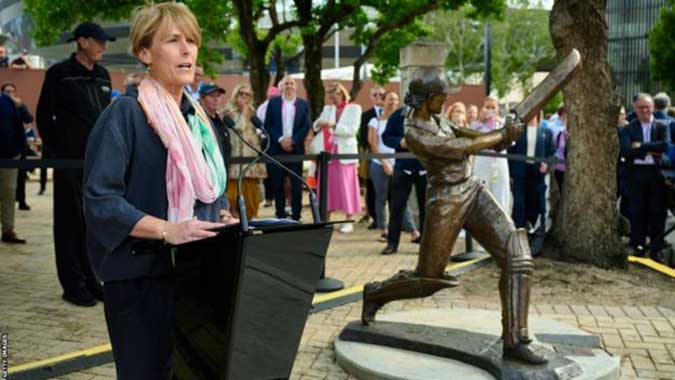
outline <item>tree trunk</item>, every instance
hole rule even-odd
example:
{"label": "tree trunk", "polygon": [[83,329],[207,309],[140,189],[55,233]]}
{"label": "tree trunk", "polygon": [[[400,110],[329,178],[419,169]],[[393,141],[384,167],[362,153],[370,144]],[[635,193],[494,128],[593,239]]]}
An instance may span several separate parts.
{"label": "tree trunk", "polygon": [[568,150],[567,167],[561,199],[547,246],[558,254],[560,259],[567,261],[580,261],[604,268],[625,268],[627,260],[618,232],[618,214],[616,208],[616,167],[618,148],[618,140],[616,130],[619,104],[607,59],[605,11],[607,0],[556,0],[550,16],[550,27],[552,39],[560,59],[566,56],[572,48],[578,48],[582,57],[582,69],[563,91],[566,106],[568,110]]}
{"label": "tree trunk", "polygon": [[303,35],[305,75],[304,83],[310,108],[312,120],[318,117],[324,104],[324,89],[323,82],[321,78],[322,64],[322,44],[323,38],[320,38],[315,35]]}
{"label": "tree trunk", "polygon": [[254,93],[255,99],[254,99],[256,106],[261,104],[265,101],[270,78],[270,74],[265,61],[265,54],[266,50],[258,49],[249,53],[248,61],[250,70],[250,80],[252,89]]}
{"label": "tree trunk", "polygon": [[352,87],[350,91],[350,95],[351,99],[356,99],[363,85],[363,82],[361,78],[361,72],[363,65],[366,61],[363,55],[354,62],[353,67],[353,74]]}
{"label": "tree trunk", "polygon": [[286,71],[287,61],[284,59],[282,51],[279,47],[275,47],[272,54],[274,60],[276,64],[277,68],[273,84],[276,87],[281,80],[286,75]]}
{"label": "tree trunk", "polygon": [[256,106],[264,102],[266,98],[267,87],[270,79],[269,72],[265,61],[265,57],[269,44],[259,40],[256,31],[256,26],[257,18],[254,16],[253,3],[249,1],[233,1],[234,8],[236,8],[239,25],[239,34],[247,47],[248,53],[247,61],[249,66],[251,87],[254,93],[254,101]]}

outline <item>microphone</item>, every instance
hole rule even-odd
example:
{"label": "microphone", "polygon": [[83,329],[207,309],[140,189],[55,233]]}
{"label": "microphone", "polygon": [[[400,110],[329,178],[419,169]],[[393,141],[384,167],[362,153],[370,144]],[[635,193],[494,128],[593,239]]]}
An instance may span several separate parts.
{"label": "microphone", "polygon": [[314,223],[321,223],[321,218],[319,212],[315,193],[309,186],[304,179],[282,163],[266,153],[271,143],[271,139],[264,127],[259,129],[265,136],[267,141],[264,150],[261,150],[254,145],[250,143],[232,126],[228,126],[241,141],[250,148],[260,155],[256,158],[243,169],[238,178],[238,188],[237,203],[240,215],[240,224],[244,232],[248,231],[249,225],[246,215],[246,210],[244,200],[241,194],[241,184],[244,176],[249,169],[263,157],[264,157],[293,177],[300,181],[309,193],[309,197]]}

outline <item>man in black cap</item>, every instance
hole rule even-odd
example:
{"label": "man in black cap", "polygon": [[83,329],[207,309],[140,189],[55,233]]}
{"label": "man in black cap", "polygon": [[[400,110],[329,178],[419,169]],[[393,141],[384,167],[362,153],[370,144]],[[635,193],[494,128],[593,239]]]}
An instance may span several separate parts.
{"label": "man in black cap", "polygon": [[[111,82],[109,72],[97,63],[101,60],[106,49],[108,41],[115,41],[99,25],[92,23],[82,23],[73,30],[73,37],[67,41],[76,41],[77,49],[69,58],[50,67],[46,73],[37,108],[37,124],[44,143],[45,154],[52,158],[83,159],[88,136],[101,112],[110,103],[111,93]],[[82,198],[82,169],[54,169],[54,241],[58,276],[64,292],[63,299],[77,306],[95,306],[98,300],[102,300],[102,288],[93,275],[86,251]]]}
{"label": "man in black cap", "polygon": [[221,104],[221,100],[226,92],[224,89],[213,83],[208,83],[202,85],[199,91],[200,102],[210,119],[217,133],[222,149],[222,155],[227,169],[229,163],[228,163],[231,153],[230,135],[227,127],[234,128],[234,121],[228,116],[221,117],[217,112]]}

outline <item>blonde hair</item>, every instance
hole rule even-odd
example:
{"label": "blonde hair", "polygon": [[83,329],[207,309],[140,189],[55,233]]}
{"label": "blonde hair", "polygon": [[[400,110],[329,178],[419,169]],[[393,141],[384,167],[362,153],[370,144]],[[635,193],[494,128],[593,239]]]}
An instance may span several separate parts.
{"label": "blonde hair", "polygon": [[235,86],[229,99],[225,107],[227,111],[237,113],[241,112],[238,107],[236,102],[240,92],[244,89],[249,89],[251,93],[249,107],[252,111],[256,111],[252,104],[254,98],[254,94],[251,85],[248,83],[242,83]]}
{"label": "blonde hair", "polygon": [[339,93],[343,96],[343,100],[346,102],[350,102],[350,97],[349,93],[346,89],[342,84],[337,82],[333,82],[328,85],[326,92],[328,94],[332,94]]}
{"label": "blonde hair", "polygon": [[487,96],[484,100],[483,104],[483,108],[489,102],[493,102],[499,106],[499,102],[497,98],[491,96]]}
{"label": "blonde hair", "polygon": [[[456,108],[457,109],[462,109],[464,114],[464,119],[462,123],[467,124],[466,116],[467,112],[466,105],[462,102],[456,102],[449,106],[448,108],[445,115],[447,119],[453,122],[454,123],[458,123],[458,122],[452,119],[452,115]],[[458,125],[461,126],[465,126],[463,125]]]}
{"label": "blonde hair", "polygon": [[136,9],[132,18],[132,23],[129,37],[130,49],[130,53],[137,57],[144,48],[150,48],[155,34],[159,32],[161,36],[169,34],[171,26],[175,26],[185,34],[188,39],[192,39],[198,47],[201,45],[201,31],[195,16],[184,3],[167,2],[151,5],[142,6]]}

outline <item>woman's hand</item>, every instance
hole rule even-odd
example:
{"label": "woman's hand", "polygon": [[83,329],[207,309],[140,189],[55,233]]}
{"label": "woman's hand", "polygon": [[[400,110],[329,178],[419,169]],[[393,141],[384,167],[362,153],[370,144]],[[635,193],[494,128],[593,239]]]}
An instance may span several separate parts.
{"label": "woman's hand", "polygon": [[390,162],[386,161],[385,159],[381,159],[381,161],[383,168],[384,171],[387,176],[392,176],[393,174],[393,167]]}
{"label": "woman's hand", "polygon": [[176,245],[203,239],[216,236],[217,232],[209,230],[226,226],[224,223],[215,223],[203,221],[195,219],[186,222],[176,223],[166,222],[164,225],[164,241],[172,245]]}
{"label": "woman's hand", "polygon": [[229,212],[230,211],[222,209],[220,214],[221,218],[220,220],[222,224],[229,225],[236,224],[240,222],[240,220]]}
{"label": "woman's hand", "polygon": [[244,120],[250,120],[252,113],[251,107],[247,104],[243,106],[241,111],[243,116]]}
{"label": "woman's hand", "polygon": [[330,129],[333,127],[333,123],[324,120],[320,120],[318,123],[319,131],[323,129],[329,130]]}

